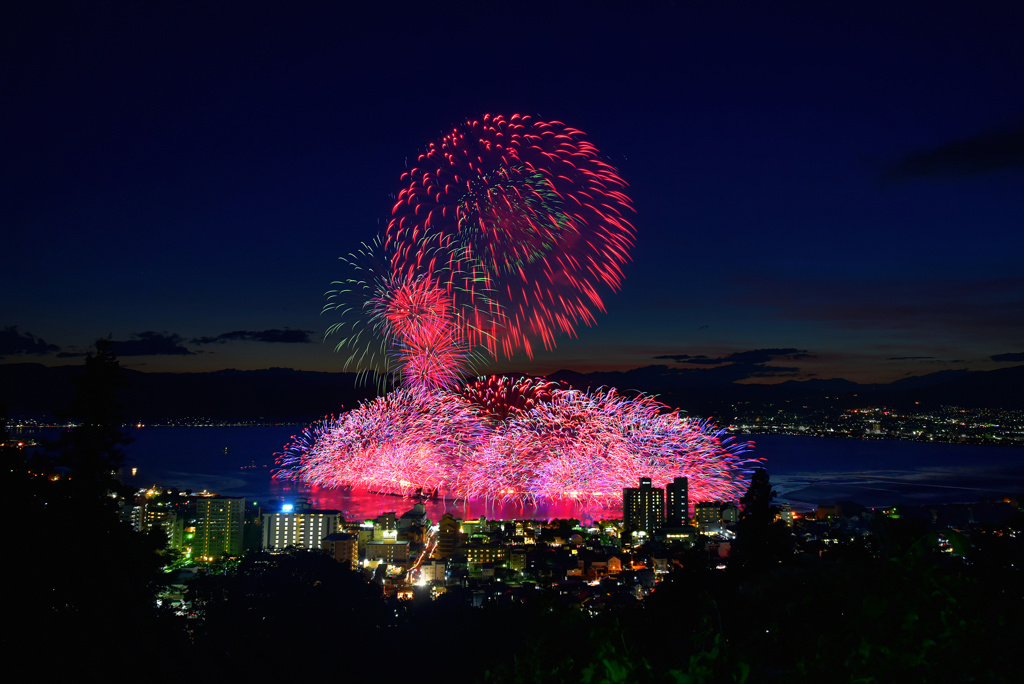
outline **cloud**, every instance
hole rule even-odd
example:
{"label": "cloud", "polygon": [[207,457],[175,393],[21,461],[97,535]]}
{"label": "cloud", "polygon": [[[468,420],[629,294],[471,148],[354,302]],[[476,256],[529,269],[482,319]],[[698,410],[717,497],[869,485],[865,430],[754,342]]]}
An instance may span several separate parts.
{"label": "cloud", "polygon": [[737,352],[725,357],[725,362],[738,363],[755,363],[753,364],[765,363],[777,358],[784,358],[788,360],[795,360],[807,358],[814,358],[815,355],[811,354],[806,350],[802,350],[793,348],[768,348],[766,349],[759,349],[742,352]]}
{"label": "cloud", "polygon": [[924,360],[937,359],[933,356],[905,356],[903,357],[889,357],[887,360],[901,361],[906,360]]}
{"label": "cloud", "polygon": [[720,381],[733,382],[750,378],[777,377],[794,377],[800,374],[800,368],[789,366],[774,366],[768,364],[775,359],[797,360],[816,357],[806,350],[794,348],[767,348],[738,352],[715,358],[704,355],[672,354],[654,356],[660,360],[672,360],[680,363],[715,366],[707,369],[679,369],[683,372],[706,375],[710,378],[713,374]]}
{"label": "cloud", "polygon": [[682,362],[694,364],[705,364],[716,365],[722,363],[722,359],[718,359],[710,358],[705,355],[692,356],[685,354],[679,354],[675,355],[662,355],[654,356],[653,359],[664,360],[673,360],[682,363]]}
{"label": "cloud", "polygon": [[1015,353],[1007,353],[994,355],[990,357],[992,361],[1001,362],[1024,362],[1024,352],[1019,352]]}
{"label": "cloud", "polygon": [[134,335],[136,339],[112,342],[112,352],[118,357],[158,355],[192,355],[197,354],[182,345],[183,339],[177,334],[146,331]]}
{"label": "cloud", "polygon": [[200,344],[225,343],[229,341],[250,341],[270,343],[312,343],[311,334],[315,331],[299,330],[286,328],[282,329],[270,329],[262,331],[235,331],[221,334],[215,337],[204,337],[191,339],[192,344]]}
{"label": "cloud", "polygon": [[1024,125],[1013,128],[979,134],[974,136],[950,142],[934,148],[914,152],[889,167],[886,175],[891,178],[915,178],[933,176],[948,176],[961,177],[1013,167],[1024,167]]}
{"label": "cloud", "polygon": [[17,330],[17,326],[9,326],[0,331],[0,358],[6,355],[15,354],[30,354],[41,355],[59,351],[59,346],[50,344],[30,333],[21,333]]}
{"label": "cloud", "polygon": [[659,360],[672,360],[682,363],[709,365],[717,365],[729,363],[759,364],[768,362],[776,358],[785,358],[789,360],[796,360],[804,358],[814,358],[814,354],[809,354],[807,350],[802,350],[794,348],[766,348],[733,353],[723,357],[713,358],[703,355],[694,356],[683,354],[653,356]]}

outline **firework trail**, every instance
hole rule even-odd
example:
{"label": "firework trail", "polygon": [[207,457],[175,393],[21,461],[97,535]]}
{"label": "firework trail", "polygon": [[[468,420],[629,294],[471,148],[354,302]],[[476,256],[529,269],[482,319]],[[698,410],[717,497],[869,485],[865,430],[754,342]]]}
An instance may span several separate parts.
{"label": "firework trail", "polygon": [[480,120],[467,121],[419,156],[414,168],[402,176],[403,184],[383,241],[395,273],[418,274],[432,271],[447,257],[448,288],[466,293],[482,287],[495,294],[488,307],[459,306],[458,319],[470,344],[484,346],[492,356],[523,350],[531,357],[537,340],[547,349],[554,348],[557,333],[575,334],[576,326],[594,324],[594,311],[604,311],[599,288],[619,289],[635,230],[625,217],[633,208],[624,191],[626,184],[581,132],[558,122],[545,122],[517,114],[509,118],[487,115]]}
{"label": "firework trail", "polygon": [[[468,344],[454,312],[456,291],[440,284],[441,280],[450,281],[453,277],[439,265],[432,274],[409,276],[392,274],[383,258],[383,250],[378,240],[341,259],[347,265],[350,275],[345,281],[334,281],[335,289],[327,293],[328,301],[323,310],[338,316],[339,320],[328,328],[327,335],[344,335],[335,348],[352,350],[345,362],[345,368],[356,367],[364,374],[374,373],[382,390],[397,379],[400,384],[425,390],[454,387],[480,359]],[[486,295],[486,288],[480,287],[471,294],[458,294],[458,301],[486,308],[494,306]]]}

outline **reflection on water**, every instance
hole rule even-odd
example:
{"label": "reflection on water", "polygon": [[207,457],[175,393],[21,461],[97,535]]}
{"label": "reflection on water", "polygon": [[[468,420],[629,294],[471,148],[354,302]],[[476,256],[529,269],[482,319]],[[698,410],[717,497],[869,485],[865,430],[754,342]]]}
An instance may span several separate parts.
{"label": "reflection on water", "polygon": [[[765,460],[779,503],[788,502],[800,511],[845,499],[871,506],[965,502],[1024,493],[1024,448],[886,441],[849,440],[781,435],[756,435],[753,455]],[[127,431],[134,441],[124,448],[130,466],[139,468],[137,485],[215,491],[228,496],[241,496],[273,506],[307,496],[316,506],[342,510],[352,520],[371,518],[382,512],[409,510],[414,500],[375,494],[301,487],[271,480],[275,454],[296,430],[295,426],[262,426],[254,427],[182,428],[141,428]],[[570,503],[553,503],[523,507],[479,501],[462,502],[430,500],[427,506],[430,519],[437,521],[446,511],[463,518],[572,518],[588,520],[622,516],[618,505],[610,510],[583,509]],[[39,437],[56,437],[60,430]]]}
{"label": "reflection on water", "polygon": [[[503,504],[481,500],[456,501],[437,498],[425,500],[427,517],[437,523],[446,512],[462,519],[485,517],[489,519],[533,519],[574,518],[584,522],[611,518],[616,519],[621,518],[621,505],[603,508],[598,506],[577,506],[570,502],[547,503],[522,506],[510,503]],[[335,509],[343,511],[345,520],[361,520],[374,518],[384,512],[395,512],[399,515],[412,508],[416,498],[370,493],[364,490],[350,490],[297,486],[293,483],[276,482],[271,485],[271,492],[277,503],[291,503],[298,498],[308,498],[314,509]]]}

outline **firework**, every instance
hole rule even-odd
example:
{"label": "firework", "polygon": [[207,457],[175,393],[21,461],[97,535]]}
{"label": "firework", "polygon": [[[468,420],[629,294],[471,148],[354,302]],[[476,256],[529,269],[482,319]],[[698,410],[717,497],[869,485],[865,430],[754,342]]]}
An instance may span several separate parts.
{"label": "firework", "polygon": [[537,398],[522,401],[523,408],[507,410],[507,418],[495,423],[495,414],[482,415],[477,405],[453,393],[400,390],[363,405],[341,417],[326,419],[293,441],[277,459],[281,469],[276,476],[329,487],[357,487],[404,495],[418,489],[459,498],[480,498],[521,503],[564,500],[605,505],[620,500],[623,488],[634,486],[640,477],[649,477],[660,486],[679,476],[688,476],[693,500],[734,499],[742,492],[752,461],[742,456],[750,445],[734,443],[712,424],[679,416],[649,396],[623,397],[613,390],[588,393],[548,388],[543,381],[501,382],[489,379],[480,384],[519,389],[521,395],[537,389]]}
{"label": "firework", "polygon": [[362,244],[359,250],[339,258],[345,266],[346,278],[332,283],[334,288],[326,293],[327,301],[321,313],[331,313],[338,319],[327,328],[326,336],[341,336],[334,349],[338,352],[350,350],[349,356],[345,359],[344,368],[354,367],[359,369],[361,379],[370,374],[375,374],[382,389],[387,385],[389,365],[387,354],[389,347],[390,331],[368,315],[374,301],[379,301],[390,280],[388,268],[379,239],[369,243]]}
{"label": "firework", "polygon": [[431,334],[416,336],[400,347],[396,354],[398,371],[405,388],[427,393],[442,390],[454,391],[465,373],[469,365],[470,354],[454,325],[449,324],[431,330]]}
{"label": "firework", "polygon": [[487,430],[478,413],[461,397],[448,393],[431,394],[400,389],[366,403],[339,417],[327,419],[292,441],[278,456],[275,478],[295,480],[326,487],[357,487],[385,493],[409,494],[418,489],[445,494],[459,491],[463,460],[485,447]]}
{"label": "firework", "polygon": [[558,122],[542,122],[527,116],[485,116],[481,120],[467,121],[419,156],[414,168],[406,174],[384,238],[393,273],[411,275],[432,272],[442,263],[451,277],[445,284],[451,291],[472,292],[482,287],[495,295],[488,306],[457,306],[456,315],[469,343],[484,346],[490,354],[510,356],[520,348],[531,356],[536,340],[550,350],[558,333],[575,334],[576,326],[593,324],[595,310],[604,311],[599,288],[619,289],[634,230],[625,215],[633,210],[622,180],[581,132]]}
{"label": "firework", "polygon": [[524,413],[515,415],[495,432],[488,453],[474,464],[477,472],[467,493],[472,496],[526,501],[570,499],[583,503],[619,501],[623,488],[633,486],[643,476],[663,485],[678,476],[689,476],[695,500],[732,498],[742,491],[743,473],[751,464],[742,455],[749,445],[734,443],[710,423],[688,419],[670,411],[651,397],[626,398],[611,390],[604,392],[555,391],[549,400]]}
{"label": "firework", "polygon": [[[340,319],[328,328],[327,335],[337,334],[345,336],[337,343],[336,350],[351,349],[344,367],[354,366],[364,372],[375,372],[382,390],[395,375],[403,386],[425,389],[452,388],[471,370],[478,357],[468,345],[454,313],[455,293],[447,286],[440,286],[441,280],[450,281],[453,277],[440,265],[433,275],[401,276],[390,273],[382,259],[382,248],[378,240],[341,259],[349,268],[350,278],[333,283],[337,288],[328,292],[324,311],[337,315]],[[471,294],[459,294],[458,299],[464,306],[468,302],[483,308],[495,306],[486,296],[486,288],[478,288]]]}
{"label": "firework", "polygon": [[462,396],[467,399],[486,416],[495,421],[504,421],[512,415],[528,411],[538,404],[550,400],[554,391],[558,389],[558,384],[543,378],[529,377],[522,377],[515,379],[505,376],[492,375],[488,377],[480,377],[467,383],[461,390]]}
{"label": "firework", "polygon": [[327,332],[344,334],[339,346],[353,349],[348,361],[399,379],[401,388],[337,417],[328,417],[298,435],[279,455],[276,477],[329,487],[355,487],[402,495],[421,490],[458,498],[480,498],[521,503],[560,500],[605,505],[620,500],[623,490],[648,476],[659,486],[686,475],[694,500],[737,498],[753,461],[742,457],[749,445],[734,443],[711,423],[682,417],[649,396],[625,397],[612,390],[581,393],[538,378],[483,377],[459,387],[480,348],[492,357],[554,346],[556,336],[594,322],[594,312],[605,309],[598,290],[619,288],[634,229],[625,217],[633,210],[623,182],[578,129],[517,115],[468,121],[425,151],[406,175],[384,237],[344,259],[352,275],[329,293],[326,309],[340,316]]}

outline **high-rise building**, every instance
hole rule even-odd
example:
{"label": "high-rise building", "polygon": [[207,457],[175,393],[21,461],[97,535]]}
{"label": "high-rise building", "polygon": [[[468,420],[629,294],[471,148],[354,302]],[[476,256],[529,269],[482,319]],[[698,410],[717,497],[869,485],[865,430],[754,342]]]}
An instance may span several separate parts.
{"label": "high-rise building", "polygon": [[666,485],[666,527],[677,528],[689,523],[688,477],[675,477],[673,482]]}
{"label": "high-rise building", "polygon": [[641,531],[651,535],[663,526],[665,514],[665,490],[660,488],[653,488],[651,478],[642,477],[638,488],[623,488],[623,528],[631,533]]}
{"label": "high-rise building", "polygon": [[263,514],[263,548],[268,551],[281,551],[289,547],[297,549],[322,549],[322,539],[339,531],[340,510],[318,510],[306,509],[299,511],[282,511],[275,514]]}
{"label": "high-rise building", "polygon": [[243,528],[245,505],[245,500],[240,498],[220,497],[201,497],[196,502],[196,531],[192,542],[193,556],[199,558],[218,558],[226,553],[230,556],[241,556],[243,549]]}

